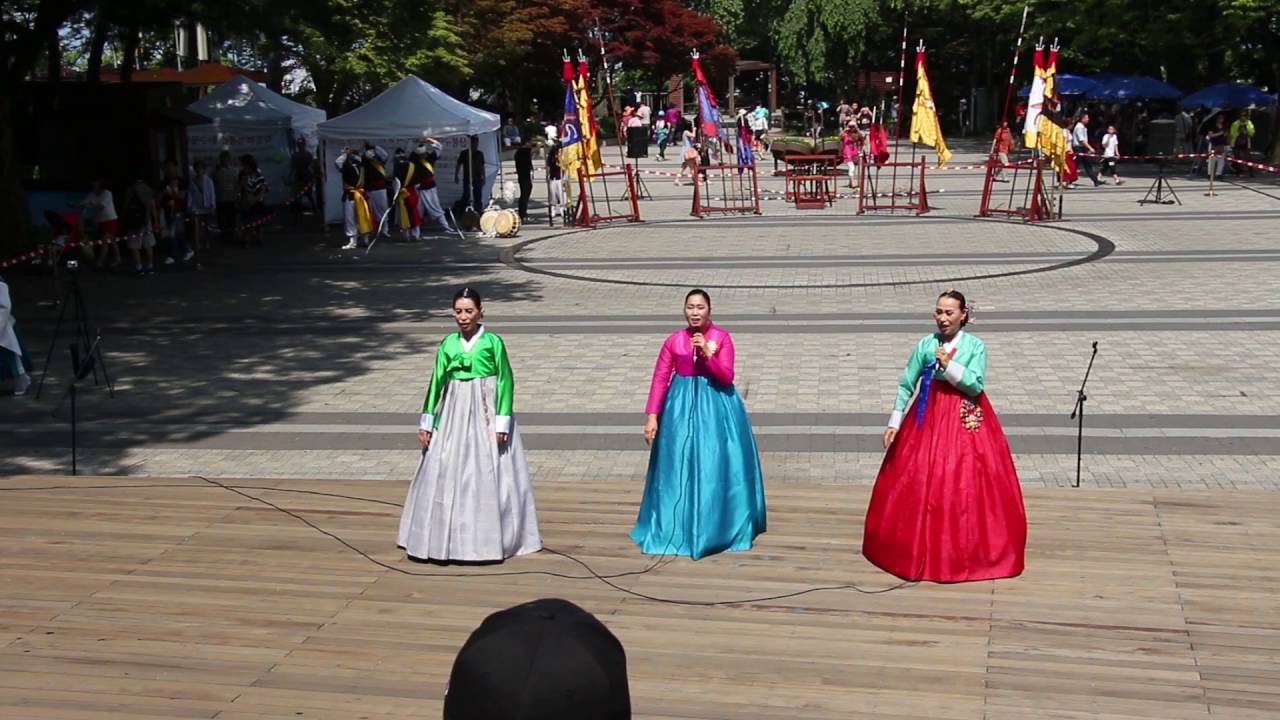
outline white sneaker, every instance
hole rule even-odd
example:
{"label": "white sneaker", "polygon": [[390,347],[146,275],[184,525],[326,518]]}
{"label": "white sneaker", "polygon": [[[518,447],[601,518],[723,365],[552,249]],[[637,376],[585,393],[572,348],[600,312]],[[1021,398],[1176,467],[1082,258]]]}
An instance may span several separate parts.
{"label": "white sneaker", "polygon": [[357,249],[358,247],[357,242],[355,238],[349,238],[348,243],[340,248],[346,250]]}
{"label": "white sneaker", "polygon": [[172,265],[176,262],[173,257],[166,257],[164,260],[164,264],[167,265]]}
{"label": "white sneaker", "polygon": [[31,384],[31,379],[29,375],[24,373],[17,378],[14,383],[13,395],[18,396],[22,396],[26,394]]}
{"label": "white sneaker", "polygon": [[183,257],[183,261],[190,261],[195,255],[194,250],[189,249]]}

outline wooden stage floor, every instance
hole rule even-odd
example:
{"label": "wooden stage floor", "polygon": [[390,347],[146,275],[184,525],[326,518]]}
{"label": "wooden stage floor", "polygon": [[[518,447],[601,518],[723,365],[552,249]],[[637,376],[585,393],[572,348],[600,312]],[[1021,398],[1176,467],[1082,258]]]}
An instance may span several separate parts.
{"label": "wooden stage floor", "polygon": [[[0,483],[0,716],[7,720],[181,718],[334,720],[438,717],[451,660],[468,633],[491,611],[541,596],[567,597],[595,613],[620,637],[627,651],[635,717],[759,720],[953,718],[1029,719],[1280,718],[1280,494],[1263,491],[1031,490],[1027,497],[1031,528],[1027,573],[1019,579],[949,586],[911,585],[881,594],[826,590],[785,600],[707,607],[664,604],[629,596],[595,581],[532,575],[486,577],[486,573],[530,570],[582,575],[581,567],[546,552],[495,567],[454,569],[407,563],[393,546],[399,508],[360,500],[245,488],[299,514],[397,569],[435,575],[417,578],[379,567],[291,516],[195,479],[20,477]],[[896,583],[857,555],[866,487],[805,485],[769,487],[770,528],[752,552],[668,564],[615,582],[639,593],[688,600],[734,600],[850,582],[874,591]],[[548,484],[537,488],[543,536],[549,546],[579,556],[604,574],[641,569],[648,564],[627,539],[641,484]],[[399,503],[406,486],[390,482],[256,481],[235,485],[341,493]],[[73,489],[8,489],[69,484]]]}

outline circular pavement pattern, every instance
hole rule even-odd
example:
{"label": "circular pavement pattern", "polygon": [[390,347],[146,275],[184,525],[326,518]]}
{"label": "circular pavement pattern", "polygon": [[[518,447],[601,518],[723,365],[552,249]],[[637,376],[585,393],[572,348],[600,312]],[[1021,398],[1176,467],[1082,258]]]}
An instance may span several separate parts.
{"label": "circular pavement pattern", "polygon": [[[1032,225],[951,217],[925,218],[902,217],[876,218],[824,215],[811,217],[775,216],[670,221],[606,226],[591,230],[570,230],[517,244],[504,253],[504,261],[513,267],[533,273],[587,282],[640,286],[758,289],[867,287],[947,283],[1049,272],[1100,260],[1115,251],[1114,243],[1101,235],[1052,225]],[[673,236],[681,238],[678,252],[655,255],[645,238],[662,238],[667,249]]]}

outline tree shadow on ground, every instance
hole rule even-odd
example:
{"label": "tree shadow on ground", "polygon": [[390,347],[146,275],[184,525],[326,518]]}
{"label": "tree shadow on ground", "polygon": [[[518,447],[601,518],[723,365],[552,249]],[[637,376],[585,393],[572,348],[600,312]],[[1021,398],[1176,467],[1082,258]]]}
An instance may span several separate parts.
{"label": "tree shadow on ground", "polygon": [[[162,270],[150,277],[82,269],[77,273],[92,323],[101,328],[106,366],[116,384],[116,399],[90,380],[80,383],[79,417],[96,423],[79,440],[93,455],[93,472],[118,475],[129,471],[129,450],[148,446],[189,445],[226,432],[286,420],[304,403],[316,403],[316,388],[373,375],[378,364],[410,354],[421,357],[424,372],[429,372],[431,354],[451,320],[449,304],[459,286],[473,285],[491,302],[540,300],[539,279],[514,273],[498,262],[498,249],[479,240],[441,237],[410,245],[382,241],[370,253],[339,251],[334,235],[280,231],[268,237],[267,248],[216,248],[202,270]],[[71,375],[67,348],[75,329],[69,313],[60,330],[42,397],[0,398],[6,432],[1,440],[0,474],[47,472],[59,454],[70,455],[69,414],[65,404],[56,418],[51,415]],[[7,274],[17,317],[36,367],[32,378],[38,382],[59,314],[49,276],[31,271]]]}

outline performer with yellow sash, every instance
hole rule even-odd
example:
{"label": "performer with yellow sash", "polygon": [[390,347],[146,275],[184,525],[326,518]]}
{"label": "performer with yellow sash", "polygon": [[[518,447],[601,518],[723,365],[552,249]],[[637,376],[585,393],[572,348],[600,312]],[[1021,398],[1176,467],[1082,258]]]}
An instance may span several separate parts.
{"label": "performer with yellow sash", "polygon": [[388,169],[386,165],[389,156],[386,150],[379,146],[366,142],[364,150],[365,188],[368,195],[370,207],[372,212],[374,231],[378,229],[382,219],[387,213],[389,206],[388,190],[390,186]]}
{"label": "performer with yellow sash", "polygon": [[419,201],[419,211],[424,217],[429,217],[441,226],[446,232],[453,232],[440,202],[434,171],[434,165],[438,159],[438,151],[442,146],[435,138],[424,137],[413,151],[411,158],[414,168],[414,181]]}
{"label": "performer with yellow sash", "polygon": [[335,164],[340,173],[343,187],[342,197],[344,220],[344,226],[347,242],[343,249],[355,249],[360,245],[364,237],[373,232],[375,227],[368,196],[364,186],[364,167],[360,155],[353,148],[345,147],[335,160]]}
{"label": "performer with yellow sash", "polygon": [[420,237],[421,216],[418,195],[415,185],[416,166],[406,154],[403,148],[397,148],[394,153],[395,161],[394,174],[400,185],[395,199],[396,205],[395,216],[397,225],[405,238],[416,239]]}

